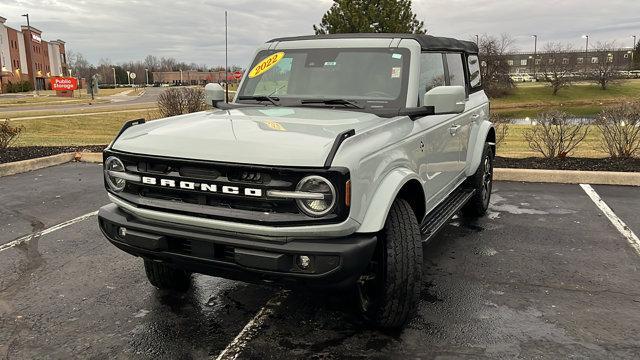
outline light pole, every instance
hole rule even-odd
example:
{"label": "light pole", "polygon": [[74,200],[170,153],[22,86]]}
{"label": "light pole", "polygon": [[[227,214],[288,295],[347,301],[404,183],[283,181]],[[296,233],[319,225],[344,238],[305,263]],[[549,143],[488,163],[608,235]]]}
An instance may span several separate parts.
{"label": "light pole", "polygon": [[632,35],[633,41],[633,43],[631,55],[631,60],[632,66],[633,68],[634,62],[634,56],[636,49],[636,43],[637,45],[636,39],[637,39],[636,35]]}
{"label": "light pole", "polygon": [[533,38],[534,38],[534,51],[533,62],[532,67],[534,71],[534,79],[538,80],[537,79],[537,70],[535,66],[537,64],[535,64],[537,57],[537,45],[538,35],[535,34],[530,36]]}
{"label": "light pole", "polygon": [[477,34],[475,35],[476,39],[476,45],[479,46],[479,35]]}
{"label": "light pole", "polygon": [[180,86],[182,86],[183,78],[183,70],[181,69],[179,69],[180,75]]}
{"label": "light pole", "polygon": [[588,64],[588,55],[589,39],[589,35],[586,34],[581,37],[585,39],[586,39],[585,52],[585,74]]}
{"label": "light pole", "polygon": [[118,87],[117,86],[116,70],[115,67],[112,67],[113,74],[114,80],[114,88]]}
{"label": "light pole", "polygon": [[145,68],[146,82],[146,86],[150,85],[149,84],[149,81],[148,68]]}
{"label": "light pole", "polygon": [[131,84],[130,71],[127,70],[126,73],[127,73],[127,77],[128,85],[130,86]]}
{"label": "light pole", "polygon": [[35,70],[35,66],[33,63],[33,53],[32,49],[31,44],[33,37],[32,32],[31,34],[30,22],[29,13],[21,15],[22,17],[26,17],[28,32],[29,30],[30,43],[25,46],[29,49],[28,51],[32,54],[31,59],[32,57],[32,73],[31,75],[34,87],[37,95],[38,93],[38,86],[36,80]]}

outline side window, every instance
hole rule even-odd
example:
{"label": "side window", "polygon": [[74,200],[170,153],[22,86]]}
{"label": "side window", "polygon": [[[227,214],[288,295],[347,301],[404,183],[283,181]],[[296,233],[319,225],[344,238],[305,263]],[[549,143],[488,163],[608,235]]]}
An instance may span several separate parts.
{"label": "side window", "polygon": [[480,63],[477,55],[469,55],[467,61],[468,65],[470,85],[472,89],[480,87],[481,85]]}
{"label": "side window", "polygon": [[419,84],[419,105],[422,105],[424,98],[424,93],[425,93],[435,87],[445,85],[445,72],[444,68],[443,57],[441,53],[421,53],[421,62]]}
{"label": "side window", "polygon": [[449,77],[449,85],[454,86],[462,86],[466,88],[465,79],[465,74],[462,59],[462,54],[456,53],[450,53],[446,55]]}

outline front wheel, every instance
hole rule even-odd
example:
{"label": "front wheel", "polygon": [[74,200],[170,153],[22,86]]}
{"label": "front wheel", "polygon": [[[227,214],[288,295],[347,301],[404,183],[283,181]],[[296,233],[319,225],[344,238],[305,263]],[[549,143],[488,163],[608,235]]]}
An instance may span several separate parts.
{"label": "front wheel", "polygon": [[357,300],[360,310],[366,319],[377,327],[393,329],[403,327],[414,314],[418,301],[421,286],[422,270],[422,245],[419,226],[415,215],[409,203],[403,199],[396,199],[391,208],[383,230],[379,234],[378,243],[374,256],[367,271],[361,276],[357,283]]}
{"label": "front wheel", "polygon": [[475,193],[462,210],[463,215],[470,217],[480,217],[485,215],[489,207],[490,200],[493,182],[493,162],[494,158],[492,149],[488,143],[485,143],[481,162],[475,174],[467,179],[467,188],[475,189]]}

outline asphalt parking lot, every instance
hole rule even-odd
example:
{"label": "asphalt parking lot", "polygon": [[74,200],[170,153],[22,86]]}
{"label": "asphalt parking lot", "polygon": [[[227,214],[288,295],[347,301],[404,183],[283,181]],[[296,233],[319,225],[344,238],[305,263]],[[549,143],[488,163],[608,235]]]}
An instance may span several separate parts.
{"label": "asphalt parking lot", "polygon": [[[259,359],[306,358],[551,358],[640,358],[640,255],[580,185],[533,184],[496,182],[490,215],[473,223],[453,219],[435,240],[425,246],[424,282],[417,316],[402,333],[385,333],[369,328],[350,312],[350,304],[341,296],[325,293],[285,292],[276,288],[240,283],[212,277],[196,276],[194,289],[181,297],[155,290],[146,281],[142,261],[117,250],[103,238],[97,226],[95,211],[108,202],[103,188],[100,165],[72,163],[0,179],[0,359],[50,358],[54,359],[89,358],[193,359],[227,357]],[[634,234],[640,234],[640,189],[631,187],[595,186],[591,187]]]}

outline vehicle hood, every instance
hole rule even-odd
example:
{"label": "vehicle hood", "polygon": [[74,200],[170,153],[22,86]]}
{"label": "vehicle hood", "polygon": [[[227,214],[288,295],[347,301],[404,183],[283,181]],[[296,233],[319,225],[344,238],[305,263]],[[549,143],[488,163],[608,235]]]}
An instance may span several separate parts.
{"label": "vehicle hood", "polygon": [[162,119],[129,128],[111,145],[112,149],[131,153],[222,162],[283,166],[322,167],[338,134],[347,130],[353,129],[358,133],[385,120],[373,114],[353,111],[314,108],[262,107],[227,110],[212,110]]}

